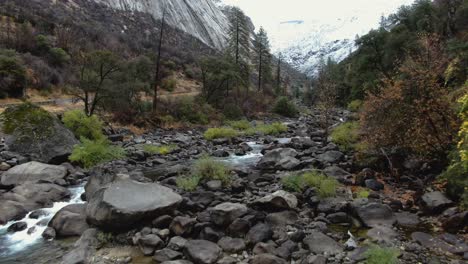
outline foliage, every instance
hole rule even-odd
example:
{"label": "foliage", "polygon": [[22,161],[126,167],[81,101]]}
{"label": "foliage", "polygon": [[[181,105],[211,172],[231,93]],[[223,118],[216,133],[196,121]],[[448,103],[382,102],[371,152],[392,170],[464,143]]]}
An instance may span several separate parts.
{"label": "foliage", "polygon": [[366,251],[365,255],[367,258],[365,262],[367,264],[397,264],[398,262],[398,258],[399,252],[397,249],[389,248],[383,248],[379,246],[372,246],[371,248]]}
{"label": "foliage", "polygon": [[362,100],[357,99],[352,101],[348,104],[347,108],[352,112],[357,112],[362,108],[363,102]]}
{"label": "foliage", "polygon": [[258,124],[254,129],[260,133],[264,135],[277,135],[281,133],[285,132],[288,130],[287,126],[279,122],[275,122],[269,125],[265,124]]}
{"label": "foliage", "polygon": [[176,99],[164,102],[165,106],[160,108],[164,108],[165,114],[174,117],[174,119],[179,121],[205,125],[209,123],[211,119],[215,119],[216,113],[215,109],[198,98],[195,98],[186,96],[182,96],[176,98]]}
{"label": "foliage", "polygon": [[273,79],[272,74],[272,70],[270,49],[270,45],[266,31],[260,26],[259,32],[254,36],[254,40],[253,44],[255,53],[253,60],[258,72],[258,83],[257,90],[265,93],[267,84],[271,83],[272,79]]}
{"label": "foliage", "polygon": [[356,194],[356,198],[368,198],[370,194],[369,190],[367,189],[362,188],[358,190],[355,194]]}
{"label": "foliage", "polygon": [[239,135],[239,132],[234,129],[225,127],[222,127],[218,128],[209,128],[204,134],[205,139],[210,140],[221,138],[231,138],[235,137]]}
{"label": "foliage", "polygon": [[237,120],[241,119],[244,115],[244,114],[241,108],[235,104],[229,103],[223,107],[223,116],[229,120]]}
{"label": "foliage", "polygon": [[252,126],[248,120],[240,120],[238,121],[232,121],[228,122],[228,125],[233,128],[237,130],[243,131],[244,130],[250,129]]}
{"label": "foliage", "polygon": [[105,138],[104,134],[102,133],[103,129],[103,124],[101,120],[97,116],[93,115],[88,117],[82,110],[72,110],[64,113],[62,120],[65,126],[73,132],[78,139],[83,137],[92,140],[99,140]]}
{"label": "foliage", "polygon": [[446,152],[453,142],[457,123],[456,117],[447,98],[447,90],[442,87],[439,81],[445,65],[440,44],[437,38],[427,37],[420,40],[420,50],[407,59],[400,68],[402,79],[387,82],[379,94],[370,94],[366,100],[361,115],[361,120],[365,142],[375,149],[388,148],[398,146],[410,152],[423,156],[434,156],[442,159],[446,156]]}
{"label": "foliage", "polygon": [[145,144],[147,145],[144,145],[143,150],[148,153],[153,154],[167,155],[168,154],[175,150],[177,146],[175,145],[166,145],[158,146],[149,144]]}
{"label": "foliage", "polygon": [[298,110],[295,104],[289,100],[288,99],[287,97],[280,97],[276,102],[273,108],[273,112],[280,115],[287,117],[296,117],[298,114]]}
{"label": "foliage", "polygon": [[195,175],[196,176],[181,176],[176,179],[176,184],[178,188],[183,189],[183,190],[188,192],[195,191],[199,184],[201,179],[200,177]]}
{"label": "foliage", "polygon": [[167,91],[172,92],[174,91],[177,85],[177,80],[173,78],[167,78],[162,81],[162,88]]}
{"label": "foliage", "polygon": [[69,158],[71,161],[79,163],[86,168],[90,168],[96,165],[110,161],[123,158],[125,156],[125,152],[123,148],[115,146],[111,146],[109,141],[105,139],[94,140],[87,139],[83,137],[81,139],[81,143],[75,146],[71,155]]}
{"label": "foliage", "polygon": [[48,55],[50,63],[55,66],[62,66],[70,61],[71,59],[70,55],[64,50],[61,48],[51,48],[49,51],[49,55]]}
{"label": "foliage", "polygon": [[306,173],[299,175],[294,175],[283,177],[281,181],[284,189],[297,192],[302,192],[308,188],[312,187],[317,189],[317,194],[322,198],[332,197],[336,196],[336,191],[338,183],[335,179],[328,177],[316,171]]}
{"label": "foliage", "polygon": [[3,98],[10,96],[15,97],[22,97],[27,84],[27,80],[26,69],[22,60],[13,50],[8,50],[0,49],[0,97]]}
{"label": "foliage", "polygon": [[340,125],[333,130],[331,134],[332,141],[339,146],[342,151],[347,151],[354,150],[357,142],[358,142],[359,138],[359,123],[357,122],[347,122]]}
{"label": "foliage", "polygon": [[208,156],[205,156],[195,162],[192,169],[192,175],[201,179],[208,180],[220,180],[223,184],[225,186],[229,185],[231,182],[230,170],[228,168],[223,162],[217,161],[212,158]]}

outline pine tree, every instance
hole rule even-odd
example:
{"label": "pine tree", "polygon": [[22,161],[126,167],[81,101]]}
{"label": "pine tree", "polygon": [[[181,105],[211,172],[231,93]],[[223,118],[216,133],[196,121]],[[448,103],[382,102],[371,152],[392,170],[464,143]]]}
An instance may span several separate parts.
{"label": "pine tree", "polygon": [[272,80],[272,69],[271,62],[270,45],[268,37],[266,31],[261,27],[258,32],[255,36],[254,44],[255,52],[255,56],[254,61],[258,71],[258,91],[262,91],[265,92],[265,85]]}

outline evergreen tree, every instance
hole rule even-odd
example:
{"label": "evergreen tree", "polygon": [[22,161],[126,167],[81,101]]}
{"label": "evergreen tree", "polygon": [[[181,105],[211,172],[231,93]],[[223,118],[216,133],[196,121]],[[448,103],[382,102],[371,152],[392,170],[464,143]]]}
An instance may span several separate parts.
{"label": "evergreen tree", "polygon": [[255,53],[254,62],[257,68],[258,72],[258,91],[262,91],[265,92],[265,85],[272,80],[272,69],[271,62],[270,45],[268,37],[265,30],[261,27],[259,31],[255,36],[254,43]]}

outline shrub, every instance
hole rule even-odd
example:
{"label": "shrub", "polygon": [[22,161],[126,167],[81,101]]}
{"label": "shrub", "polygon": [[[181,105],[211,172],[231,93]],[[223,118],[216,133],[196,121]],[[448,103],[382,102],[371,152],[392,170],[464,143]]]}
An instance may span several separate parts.
{"label": "shrub", "polygon": [[198,187],[200,180],[201,180],[199,176],[186,176],[182,177],[178,177],[176,180],[177,187],[184,190],[188,192],[194,191]]}
{"label": "shrub", "polygon": [[361,189],[359,190],[354,194],[356,194],[356,198],[368,198],[370,194],[369,190],[365,189]]}
{"label": "shrub", "polygon": [[177,85],[177,83],[176,79],[171,78],[167,78],[162,81],[162,89],[163,89],[167,91],[172,92],[174,91]]}
{"label": "shrub", "polygon": [[73,132],[78,139],[83,137],[92,140],[99,140],[105,138],[104,134],[102,133],[103,129],[103,125],[102,121],[100,121],[98,117],[94,115],[89,117],[81,110],[72,110],[64,113],[62,120],[67,128]]}
{"label": "shrub", "polygon": [[33,133],[37,133],[42,134],[45,136],[53,129],[54,119],[48,112],[41,108],[28,102],[29,103],[24,103],[18,106],[11,107],[5,110],[1,115],[3,126],[3,131],[8,134],[11,134],[15,132],[18,132],[25,136],[33,136]]}
{"label": "shrub", "polygon": [[354,150],[359,139],[359,123],[357,122],[347,122],[340,125],[333,130],[331,136],[333,142],[339,146],[342,151],[347,151]]}
{"label": "shrub", "polygon": [[362,100],[354,100],[350,102],[347,107],[349,111],[353,112],[357,112],[361,109],[363,104]]}
{"label": "shrub", "polygon": [[236,105],[231,103],[232,104],[226,104],[223,109],[223,115],[229,120],[237,120],[241,119],[244,115],[244,114],[242,110],[239,106]]}
{"label": "shrub", "polygon": [[281,123],[277,122],[276,122],[269,125],[261,124],[263,125],[258,125],[256,128],[256,130],[262,134],[267,135],[277,135],[281,133],[285,132],[288,130],[287,126]]}
{"label": "shrub", "polygon": [[192,175],[201,179],[210,180],[218,180],[222,181],[225,186],[230,184],[231,180],[230,171],[224,163],[215,160],[207,156],[205,156],[200,159],[196,161],[192,169]]}
{"label": "shrub", "polygon": [[314,171],[298,175],[293,175],[282,178],[281,182],[283,186],[283,188],[290,191],[301,192],[310,187],[313,187],[317,189],[317,194],[322,198],[332,197],[336,196],[336,191],[338,183],[335,179],[328,177],[318,172]]}
{"label": "shrub", "polygon": [[0,49],[0,95],[2,98],[9,97],[22,97],[27,84],[27,78],[26,69],[23,62],[17,55],[15,51],[11,50],[6,50]]}
{"label": "shrub", "polygon": [[105,139],[94,140],[90,140],[83,137],[81,139],[81,143],[75,146],[71,155],[69,158],[71,161],[79,163],[86,168],[90,168],[96,165],[106,162],[114,160],[123,158],[125,156],[125,152],[123,148],[110,145],[109,141]]}
{"label": "shrub", "polygon": [[231,138],[235,137],[239,135],[239,132],[231,128],[223,127],[219,128],[211,128],[207,130],[204,134],[205,139],[210,140],[221,138]]}
{"label": "shrub", "polygon": [[187,97],[178,97],[174,103],[170,106],[168,110],[170,115],[174,116],[178,120],[186,122],[189,122],[193,124],[209,124],[209,118],[208,116],[212,115],[216,111],[212,107],[204,103],[195,101],[196,100],[192,97],[185,96]]}
{"label": "shrub", "polygon": [[398,263],[398,258],[399,252],[397,249],[389,248],[384,248],[377,246],[373,246],[364,254],[367,258],[365,262],[367,264],[394,264]]}
{"label": "shrub", "polygon": [[296,117],[298,114],[298,110],[295,104],[293,103],[285,97],[280,97],[276,102],[273,108],[273,112],[280,115],[287,117]]}
{"label": "shrub", "polygon": [[176,147],[175,145],[167,145],[159,146],[147,144],[148,145],[144,145],[143,150],[146,152],[151,154],[155,154],[166,155],[172,152]]}
{"label": "shrub", "polygon": [[241,120],[237,121],[232,121],[228,122],[228,125],[233,128],[239,130],[243,131],[244,130],[250,129],[252,127],[249,121],[245,120]]}
{"label": "shrub", "polygon": [[48,55],[50,63],[55,66],[61,66],[69,62],[71,58],[69,54],[64,50],[60,48],[51,48],[49,51],[49,55]]}

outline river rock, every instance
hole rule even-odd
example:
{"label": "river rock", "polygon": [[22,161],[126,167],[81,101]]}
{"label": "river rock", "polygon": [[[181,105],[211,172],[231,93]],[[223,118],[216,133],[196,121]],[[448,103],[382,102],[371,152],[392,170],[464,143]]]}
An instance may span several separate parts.
{"label": "river rock", "polygon": [[216,244],[212,242],[205,240],[191,240],[186,243],[184,252],[186,256],[196,264],[210,264],[215,263],[221,257],[222,251],[220,247]]}
{"label": "river rock", "polygon": [[91,259],[94,255],[98,242],[97,238],[98,230],[96,229],[88,229],[83,233],[78,241],[74,243],[73,249],[63,256],[61,264],[76,264],[91,263]]}
{"label": "river rock", "polygon": [[317,231],[312,231],[312,233],[306,237],[303,241],[304,244],[312,253],[317,254],[322,254],[335,255],[343,251],[343,249],[341,245],[333,239],[322,233]]}
{"label": "river rock", "polygon": [[27,227],[27,223],[25,222],[17,222],[15,223],[14,223],[7,228],[7,231],[12,233],[17,232],[19,232],[25,230]]}
{"label": "river rock", "polygon": [[242,252],[246,247],[244,240],[239,238],[223,237],[218,241],[218,245],[225,251],[231,253],[235,253]]}
{"label": "river rock", "polygon": [[323,162],[328,163],[336,163],[342,160],[344,156],[344,155],[342,152],[331,150],[317,156],[318,159]]}
{"label": "river rock", "polygon": [[[19,153],[23,155],[31,157],[32,160],[36,160],[42,162],[54,164],[59,164],[68,160],[68,158],[72,151],[74,146],[79,143],[72,132],[65,127],[56,117],[49,115],[52,121],[50,126],[47,128],[49,135],[43,137],[39,140],[34,139],[32,136],[24,135],[23,131],[15,131],[11,134],[6,136],[5,143],[10,151]],[[6,111],[16,111],[17,106],[8,108]],[[37,129],[44,130],[44,127],[34,127],[36,125],[32,124],[31,125],[33,129]],[[37,125],[41,126],[42,124]]]}
{"label": "river rock", "polygon": [[15,201],[7,200],[0,200],[0,225],[3,225],[10,221],[14,220],[18,220],[24,217],[28,212],[21,203]]}
{"label": "river rock", "polygon": [[341,183],[346,184],[352,184],[352,174],[337,166],[328,166],[330,167],[326,167],[323,171],[324,174],[330,177],[332,177],[336,179]]}
{"label": "river rock", "polygon": [[47,207],[51,207],[54,202],[61,201],[66,198],[70,197],[71,194],[69,190],[63,187],[59,186],[55,184],[43,183],[33,183],[29,182],[18,186],[14,188],[9,192],[3,195],[3,198],[21,203],[25,209],[29,211],[41,208]]}
{"label": "river rock", "polygon": [[67,169],[62,166],[50,165],[34,161],[26,163],[14,167],[10,169],[2,175],[1,180],[1,184],[7,186],[16,186],[22,184],[26,182],[31,182],[36,183],[40,181],[43,182],[54,182],[57,180],[64,179],[67,174]]}
{"label": "river rock", "polygon": [[173,220],[169,228],[172,232],[173,233],[178,236],[187,236],[191,234],[194,226],[197,222],[195,218],[191,218],[187,217],[178,216],[173,219]]}
{"label": "river rock", "polygon": [[400,213],[395,213],[396,220],[398,225],[404,227],[408,228],[412,228],[417,227],[420,223],[419,217],[415,214],[412,214],[408,212],[402,212]]}
{"label": "river rock", "polygon": [[397,221],[390,207],[386,205],[379,203],[374,202],[368,203],[365,201],[359,199],[352,203],[353,208],[355,212],[364,225],[368,227],[374,227],[380,225],[384,225],[391,226]]}
{"label": "river rock", "polygon": [[445,195],[438,191],[434,191],[436,192],[425,193],[421,198],[421,202],[426,212],[432,214],[436,214],[440,213],[444,210],[454,204],[453,203],[453,202],[445,196]]}
{"label": "river rock", "polygon": [[145,256],[149,256],[153,255],[156,249],[159,249],[164,246],[164,243],[157,235],[153,234],[147,234],[137,239],[137,243],[140,249],[143,253]]}
{"label": "river rock", "polygon": [[56,213],[54,217],[50,220],[49,226],[55,229],[57,237],[81,236],[85,230],[87,230],[89,227],[86,221],[86,204],[72,204],[66,206]]}
{"label": "river rock", "polygon": [[226,202],[228,203],[223,203],[218,205],[211,209],[210,208],[210,213],[211,221],[217,225],[224,226],[226,226],[230,224],[235,220],[240,217],[246,214],[248,210],[246,206],[242,204],[238,203],[232,203]]}
{"label": "river rock", "polygon": [[283,259],[271,254],[259,254],[261,255],[256,255],[253,259],[251,263],[254,264],[287,264],[287,262]]}
{"label": "river rock", "polygon": [[297,164],[301,163],[294,157],[298,155],[297,151],[291,148],[279,148],[266,152],[262,158],[257,165],[260,169],[271,170],[279,167],[287,169],[294,164],[296,159],[297,160]]}
{"label": "river rock", "polygon": [[433,251],[444,253],[449,252],[453,254],[458,254],[462,255],[464,252],[468,252],[468,245],[463,243],[455,245],[450,244],[438,237],[434,237],[429,234],[421,232],[415,232],[411,234],[411,238],[416,241],[423,246]]}
{"label": "river rock", "polygon": [[299,218],[296,212],[292,211],[281,211],[283,212],[279,212],[268,214],[265,219],[265,222],[272,226],[277,227],[283,226],[290,225],[294,224],[298,219]]}
{"label": "river rock", "polygon": [[45,239],[54,239],[56,237],[56,233],[55,229],[51,228],[52,227],[47,227],[42,234],[42,237]]}
{"label": "river rock", "polygon": [[253,203],[255,204],[263,206],[268,206],[269,208],[284,209],[293,209],[297,208],[298,204],[298,200],[297,200],[296,196],[288,192],[281,190],[275,192],[274,193],[258,199]]}
{"label": "river rock", "polygon": [[161,263],[161,262],[174,260],[182,258],[182,253],[166,248],[165,249],[159,250],[156,251],[153,257],[153,258],[157,263]]}
{"label": "river rock", "polygon": [[155,183],[142,183],[134,181],[130,179],[120,179],[101,189],[95,193],[88,202],[86,212],[88,222],[99,227],[106,229],[126,229],[130,228],[137,222],[147,219],[153,219],[165,212],[174,210],[182,200],[182,197],[168,188]]}
{"label": "river rock", "polygon": [[260,242],[264,242],[267,241],[272,238],[273,234],[273,232],[270,225],[262,223],[258,223],[258,224],[251,228],[247,234],[246,236],[246,240],[247,244],[252,245],[254,245]]}

